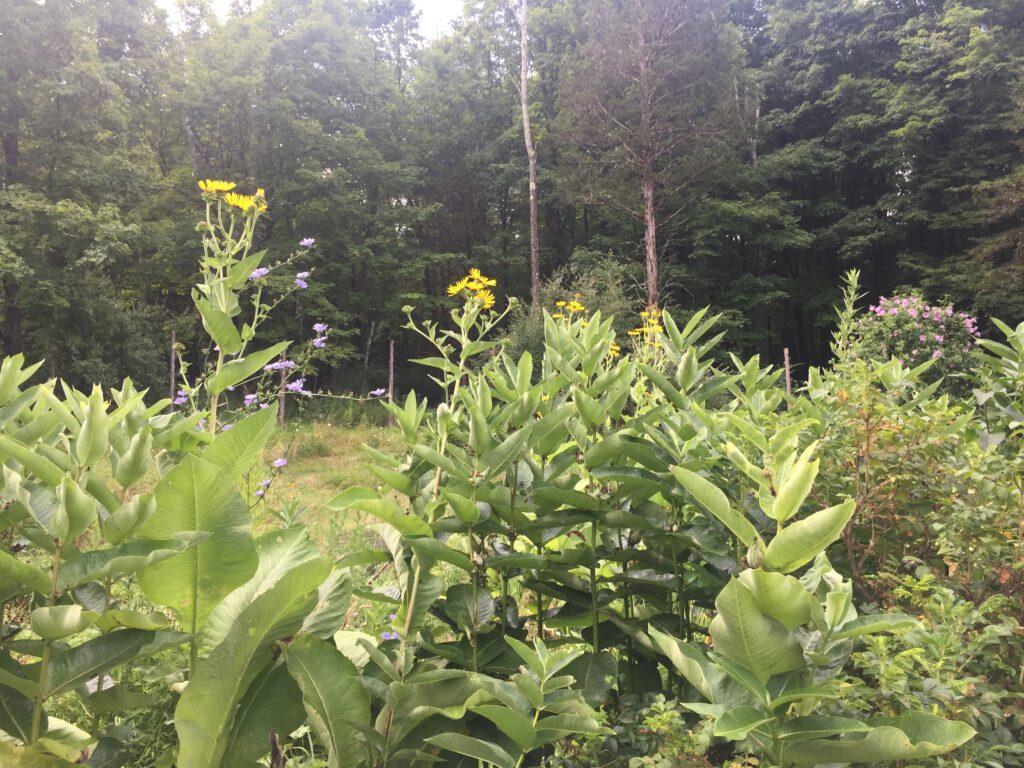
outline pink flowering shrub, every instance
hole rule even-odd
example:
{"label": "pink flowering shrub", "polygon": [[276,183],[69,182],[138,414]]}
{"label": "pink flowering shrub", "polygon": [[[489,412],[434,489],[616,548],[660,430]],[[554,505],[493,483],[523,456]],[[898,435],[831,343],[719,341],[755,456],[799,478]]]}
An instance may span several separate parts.
{"label": "pink flowering shrub", "polygon": [[880,298],[877,305],[871,305],[867,313],[859,318],[856,329],[865,354],[882,359],[898,359],[904,366],[913,367],[930,360],[936,361],[923,378],[929,382],[945,377],[947,388],[962,388],[967,385],[956,380],[972,366],[970,353],[979,335],[976,318],[966,313],[957,311],[950,305],[931,305],[918,295],[906,294]]}

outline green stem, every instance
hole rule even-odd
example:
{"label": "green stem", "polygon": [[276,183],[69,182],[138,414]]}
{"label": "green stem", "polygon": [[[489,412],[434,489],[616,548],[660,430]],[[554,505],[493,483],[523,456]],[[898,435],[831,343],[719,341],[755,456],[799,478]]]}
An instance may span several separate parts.
{"label": "green stem", "polygon": [[[212,398],[209,417],[208,430],[212,435],[216,433],[219,402],[219,394],[214,394]],[[219,375],[222,369],[224,361],[224,354],[223,350],[218,350],[218,359],[215,371],[215,375]]]}
{"label": "green stem", "polygon": [[592,644],[595,654],[599,649],[599,624],[598,619],[596,565],[597,561],[597,537],[598,524],[596,520],[592,523],[591,534],[592,562],[590,568],[590,583],[591,599],[592,621]]}
{"label": "green stem", "polygon": [[470,575],[471,579],[471,599],[472,603],[470,621],[470,627],[469,640],[472,651],[472,667],[474,672],[478,672],[477,624],[477,606],[478,592],[477,575],[475,563],[475,545],[472,527],[469,528],[469,551],[470,561],[473,567]]}
{"label": "green stem", "polygon": [[[44,640],[39,673],[38,688],[34,702],[32,716],[30,741],[34,744],[40,737],[41,720],[43,709],[43,705],[46,695],[46,685],[51,646],[51,640]],[[55,542],[56,549],[53,564],[51,570],[51,590],[47,605],[52,608],[56,604],[57,587],[62,555],[62,543],[58,538]]]}

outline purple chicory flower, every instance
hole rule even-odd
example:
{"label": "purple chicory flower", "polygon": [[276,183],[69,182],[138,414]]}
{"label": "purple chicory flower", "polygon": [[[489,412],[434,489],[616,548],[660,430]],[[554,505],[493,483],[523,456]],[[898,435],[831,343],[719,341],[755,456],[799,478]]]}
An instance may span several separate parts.
{"label": "purple chicory flower", "polygon": [[291,392],[301,392],[304,388],[304,378],[299,378],[288,383],[285,388]]}
{"label": "purple chicory flower", "polygon": [[256,269],[251,272],[248,278],[251,282],[261,278],[265,277],[269,273],[270,269],[265,267],[261,267]]}
{"label": "purple chicory flower", "polygon": [[265,409],[269,407],[269,404],[267,403],[260,403],[259,406],[260,410]]}
{"label": "purple chicory flower", "polygon": [[272,462],[272,466],[276,468],[281,468],[287,465],[288,461],[285,457],[281,457],[276,459]]}
{"label": "purple chicory flower", "polygon": [[265,487],[269,486],[271,482],[272,482],[270,478],[268,478],[261,481],[260,480],[259,486],[261,487]]}
{"label": "purple chicory flower", "polygon": [[292,369],[296,367],[296,363],[294,361],[286,359],[264,366],[264,370],[269,371]]}
{"label": "purple chicory flower", "polygon": [[255,491],[255,495],[258,497],[262,497],[265,493],[264,489],[259,489]]}
{"label": "purple chicory flower", "polygon": [[313,340],[312,344],[314,348],[321,349],[326,346],[326,337],[318,337]]}
{"label": "purple chicory flower", "polygon": [[308,271],[304,271],[296,273],[296,277],[301,279],[305,279],[309,277],[311,273]]}
{"label": "purple chicory flower", "polygon": [[201,430],[205,429],[206,425],[206,419],[204,418],[205,419],[200,419],[197,423],[197,427]]}
{"label": "purple chicory flower", "polygon": [[258,398],[257,394],[247,394],[244,398],[244,404],[246,407],[250,407],[255,404]]}
{"label": "purple chicory flower", "polygon": [[329,328],[328,324],[324,323],[316,323],[311,327],[316,333],[320,334],[325,332]]}
{"label": "purple chicory flower", "polygon": [[181,405],[187,402],[188,398],[187,393],[182,389],[177,390],[177,397],[172,401],[174,405]]}
{"label": "purple chicory flower", "polygon": [[307,237],[300,240],[299,244],[301,247],[308,248],[312,247],[315,243],[315,238]]}
{"label": "purple chicory flower", "polygon": [[221,427],[221,431],[227,431],[233,428],[234,425],[229,423],[230,424],[225,424]]}
{"label": "purple chicory flower", "polygon": [[368,394],[373,397],[378,397],[385,394],[386,390],[383,388],[376,388],[378,389],[370,390]]}
{"label": "purple chicory flower", "polygon": [[305,289],[308,288],[308,283],[304,280],[300,278],[296,277],[294,282],[297,287],[301,289]]}

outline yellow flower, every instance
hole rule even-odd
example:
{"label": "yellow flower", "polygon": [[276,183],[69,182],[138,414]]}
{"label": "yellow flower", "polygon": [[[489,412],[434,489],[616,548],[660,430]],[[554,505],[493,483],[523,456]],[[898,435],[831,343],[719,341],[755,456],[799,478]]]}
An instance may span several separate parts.
{"label": "yellow flower", "polygon": [[564,315],[560,313],[556,313],[552,315],[553,320],[554,319],[561,319],[565,316]]}
{"label": "yellow flower", "polygon": [[627,332],[629,336],[639,336],[643,331],[643,329],[637,328],[630,330]]}
{"label": "yellow flower", "polygon": [[582,312],[586,309],[578,300],[573,300],[568,303],[567,308],[570,312]]}
{"label": "yellow flower", "polygon": [[224,196],[224,200],[230,205],[243,211],[247,211],[256,205],[255,197],[248,195],[244,195],[232,192],[227,192]]}
{"label": "yellow flower", "polygon": [[566,306],[567,302],[563,300],[561,300],[556,302],[556,307],[557,307],[561,308]]}
{"label": "yellow flower", "polygon": [[447,287],[447,291],[448,295],[453,297],[457,295],[468,288],[469,278],[464,277]]}
{"label": "yellow flower", "polygon": [[621,350],[620,346],[616,343],[612,342],[609,349],[609,356],[613,357],[617,357],[621,354]]}
{"label": "yellow flower", "polygon": [[469,277],[464,278],[467,282],[466,287],[473,292],[483,290],[485,286],[480,282]]}
{"label": "yellow flower", "polygon": [[203,192],[212,193],[227,192],[235,188],[236,184],[228,181],[207,179],[198,181],[198,185]]}
{"label": "yellow flower", "polygon": [[477,300],[481,301],[485,309],[491,309],[495,304],[496,299],[492,291],[488,289],[481,289],[476,292],[475,297]]}
{"label": "yellow flower", "polygon": [[492,287],[496,286],[496,280],[483,275],[479,269],[474,267],[469,270],[469,278],[482,284],[481,287]]}

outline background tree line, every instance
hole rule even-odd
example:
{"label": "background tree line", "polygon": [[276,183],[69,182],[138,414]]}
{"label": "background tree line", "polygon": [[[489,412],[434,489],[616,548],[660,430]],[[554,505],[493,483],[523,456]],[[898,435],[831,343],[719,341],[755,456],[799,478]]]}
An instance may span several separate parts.
{"label": "background tree line", "polygon": [[[445,285],[473,265],[498,278],[501,293],[531,296],[528,168],[520,103],[519,1],[470,0],[451,35],[425,41],[411,0],[236,0],[227,19],[216,18],[207,0],[182,0],[174,22],[151,0],[0,0],[0,128],[3,150],[0,197],[0,268],[3,352],[47,358],[46,371],[75,383],[115,381],[130,372],[140,384],[165,388],[168,334],[191,340],[198,322],[189,309],[197,242],[198,178],[224,178],[268,189],[270,208],[259,237],[274,255],[292,252],[300,238],[315,237],[318,245],[296,263],[314,274],[272,330],[280,338],[305,338],[316,320],[341,330],[316,384],[321,388],[358,387],[381,380],[389,339],[397,339],[400,361],[420,351],[400,325],[406,303],[426,313],[446,311]],[[778,361],[786,345],[800,363],[824,359],[842,272],[859,267],[872,297],[907,284],[976,312],[1014,322],[1024,318],[1024,3],[1005,0],[530,0],[528,109],[537,156],[537,200],[541,274],[548,277],[565,266],[623,274],[640,307],[651,297],[682,312],[708,304],[725,314],[733,347]],[[399,383],[414,382],[400,362]]]}

